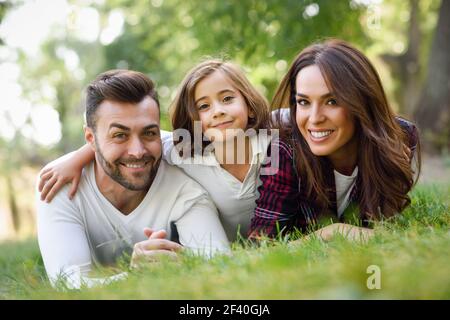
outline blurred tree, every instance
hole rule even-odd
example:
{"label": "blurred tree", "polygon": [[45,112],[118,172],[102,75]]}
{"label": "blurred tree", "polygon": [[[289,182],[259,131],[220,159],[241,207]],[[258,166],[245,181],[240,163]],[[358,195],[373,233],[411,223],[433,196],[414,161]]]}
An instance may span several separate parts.
{"label": "blurred tree", "polygon": [[428,62],[428,70],[426,80],[423,86],[416,109],[416,117],[426,140],[432,142],[434,146],[442,150],[450,150],[450,0],[442,0],[439,12],[438,20],[435,31]]}
{"label": "blurred tree", "polygon": [[397,110],[401,114],[414,119],[419,125],[428,151],[447,148],[450,140],[449,117],[449,88],[448,53],[449,48],[445,46],[450,38],[448,29],[449,1],[445,0],[393,0],[380,5],[383,10],[381,28],[375,32],[369,32],[377,52],[389,67],[394,86],[392,91]]}
{"label": "blurred tree", "polygon": [[5,179],[6,185],[6,192],[7,200],[13,224],[14,232],[18,233],[21,225],[21,217],[19,211],[17,200],[16,190],[14,180],[15,173],[17,173],[16,169],[22,165],[21,163],[17,163],[16,159],[18,159],[17,151],[20,143],[19,141],[21,137],[19,135],[15,135],[14,139],[9,143],[8,143],[4,149],[6,158],[4,163],[2,167],[3,175]]}
{"label": "blurred tree", "polygon": [[[2,22],[3,18],[5,15],[7,11],[12,5],[9,1],[1,0],[0,1],[0,23]],[[0,45],[3,45],[4,43],[2,39],[0,37]]]}
{"label": "blurred tree", "polygon": [[[53,106],[58,112],[61,125],[61,138],[58,144],[53,148],[55,154],[61,154],[69,152],[83,143],[83,90],[86,80],[96,74],[100,67],[102,56],[98,54],[98,44],[84,43],[73,38],[67,33],[62,33],[62,36],[56,35],[45,42],[42,46],[40,59],[33,64],[27,64],[27,56],[21,56],[22,73],[20,81],[24,92],[24,96],[35,105],[42,104]],[[67,65],[74,62],[67,62],[68,57],[77,62],[73,65]]]}
{"label": "blurred tree", "polygon": [[354,1],[294,0],[278,1],[274,0],[262,1],[253,0],[245,1],[232,0],[228,1],[191,1],[161,0],[147,1],[116,0],[110,1],[101,9],[106,14],[111,10],[121,9],[126,19],[122,35],[109,45],[105,46],[105,69],[123,66],[147,72],[164,90],[159,90],[166,105],[185,73],[205,56],[230,58],[245,67],[253,83],[269,98],[272,94],[289,61],[304,47],[314,41],[323,37],[339,37],[358,44],[363,47],[369,43],[359,19],[366,7]]}
{"label": "blurred tree", "polygon": [[[422,39],[422,33],[420,29],[419,16],[420,12],[419,5],[419,0],[409,0],[410,12],[408,19],[407,30],[404,31],[407,36],[407,48],[403,53],[399,54],[388,53],[382,54],[383,60],[387,63],[398,82],[397,90],[395,92],[395,98],[400,107],[400,112],[411,117],[414,113],[414,109],[420,92],[421,78],[420,48]],[[396,11],[400,13],[401,9]]]}
{"label": "blurred tree", "polygon": [[[20,169],[26,164],[30,164],[28,162],[34,152],[31,146],[35,145],[22,135],[20,131],[21,128],[15,128],[14,137],[9,141],[0,140],[0,148],[2,151],[0,154],[0,176],[4,178],[6,189],[5,198],[10,212],[15,234],[19,232],[22,225],[23,214],[20,211],[20,204],[18,200],[18,194],[20,191],[16,186],[16,181],[20,173]],[[8,114],[4,114],[9,121],[11,121]]]}
{"label": "blurred tree", "polygon": [[329,1],[325,0],[307,1],[288,0],[284,1],[269,0],[264,2],[255,0],[242,2],[237,0],[232,1],[210,2],[203,5],[192,6],[191,13],[196,25],[196,37],[201,44],[198,48],[199,53],[204,54],[220,52],[225,52],[238,62],[249,67],[253,71],[261,73],[259,77],[252,76],[258,85],[262,85],[267,97],[271,98],[276,87],[288,64],[300,50],[313,42],[326,37],[338,37],[354,43],[365,48],[369,43],[359,19],[367,7],[358,5],[356,1]]}
{"label": "blurred tree", "polygon": [[[3,150],[0,154],[0,176],[4,177],[6,185],[6,198],[10,211],[13,224],[14,231],[17,232],[20,227],[20,218],[19,211],[16,198],[16,191],[14,187],[13,180],[13,176],[12,165],[14,160],[11,157],[10,146],[11,146],[10,142],[5,141],[0,135],[0,150]],[[10,1],[0,0],[0,25],[8,10],[9,10],[14,6]],[[4,41],[0,37],[0,46],[4,46]]]}

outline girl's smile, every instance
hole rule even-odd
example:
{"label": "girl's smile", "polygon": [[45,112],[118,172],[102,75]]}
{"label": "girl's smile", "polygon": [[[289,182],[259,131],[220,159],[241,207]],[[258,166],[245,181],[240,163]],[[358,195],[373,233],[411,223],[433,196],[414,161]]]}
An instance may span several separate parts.
{"label": "girl's smile", "polygon": [[228,127],[232,125],[234,121],[232,120],[228,121],[226,121],[218,123],[219,124],[211,125],[212,129],[213,128],[223,129]]}

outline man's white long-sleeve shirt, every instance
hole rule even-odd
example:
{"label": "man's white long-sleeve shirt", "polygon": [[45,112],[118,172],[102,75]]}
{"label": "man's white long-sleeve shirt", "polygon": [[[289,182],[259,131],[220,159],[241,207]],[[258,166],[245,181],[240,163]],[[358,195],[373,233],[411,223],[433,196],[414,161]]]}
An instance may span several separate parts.
{"label": "man's white long-sleeve shirt", "polygon": [[134,243],[146,240],[143,231],[144,226],[155,230],[166,229],[168,239],[175,237],[175,227],[181,244],[197,253],[209,256],[214,253],[228,251],[229,245],[223,228],[218,217],[217,210],[204,189],[180,170],[162,160],[156,176],[147,194],[137,208],[127,215],[123,214],[110,203],[99,191],[95,178],[94,161],[84,168],[78,189],[73,201],[68,198],[69,185],[60,190],[50,204],[39,200],[39,192],[37,196],[38,240],[46,271],[53,284],[59,276],[63,276],[69,287],[79,287],[83,284],[90,286],[107,282],[106,278],[96,279],[88,277],[93,265],[112,265],[125,252],[131,254]]}

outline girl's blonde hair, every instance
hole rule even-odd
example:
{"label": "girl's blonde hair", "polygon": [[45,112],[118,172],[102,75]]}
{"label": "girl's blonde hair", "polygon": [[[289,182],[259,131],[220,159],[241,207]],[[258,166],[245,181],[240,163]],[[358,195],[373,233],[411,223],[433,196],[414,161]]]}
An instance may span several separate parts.
{"label": "girl's blonde hair", "polygon": [[[252,128],[256,130],[268,128],[269,116],[269,105],[265,97],[260,94],[249,81],[242,70],[237,66],[230,62],[217,59],[210,59],[199,64],[189,71],[183,80],[177,94],[170,107],[170,113],[173,130],[180,129],[185,129],[189,131],[191,138],[191,156],[193,156],[194,140],[194,121],[200,120],[197,108],[195,104],[195,89],[198,83],[210,75],[217,71],[221,72],[230,80],[232,84],[240,93],[243,97],[249,109],[249,113],[252,113],[255,117],[249,118],[248,129]],[[205,141],[202,145],[202,151],[211,142]]]}

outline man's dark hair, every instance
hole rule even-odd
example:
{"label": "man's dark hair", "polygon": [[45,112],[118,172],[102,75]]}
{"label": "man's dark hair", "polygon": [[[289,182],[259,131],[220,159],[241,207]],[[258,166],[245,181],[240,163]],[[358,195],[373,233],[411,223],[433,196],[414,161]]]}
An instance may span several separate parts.
{"label": "man's dark hair", "polygon": [[86,92],[86,123],[88,127],[95,129],[96,123],[96,119],[95,114],[98,107],[104,100],[109,100],[118,102],[133,103],[139,103],[147,96],[151,97],[157,104],[159,109],[159,102],[153,81],[144,74],[136,71],[126,70],[111,70],[101,74],[92,82],[88,86]]}

